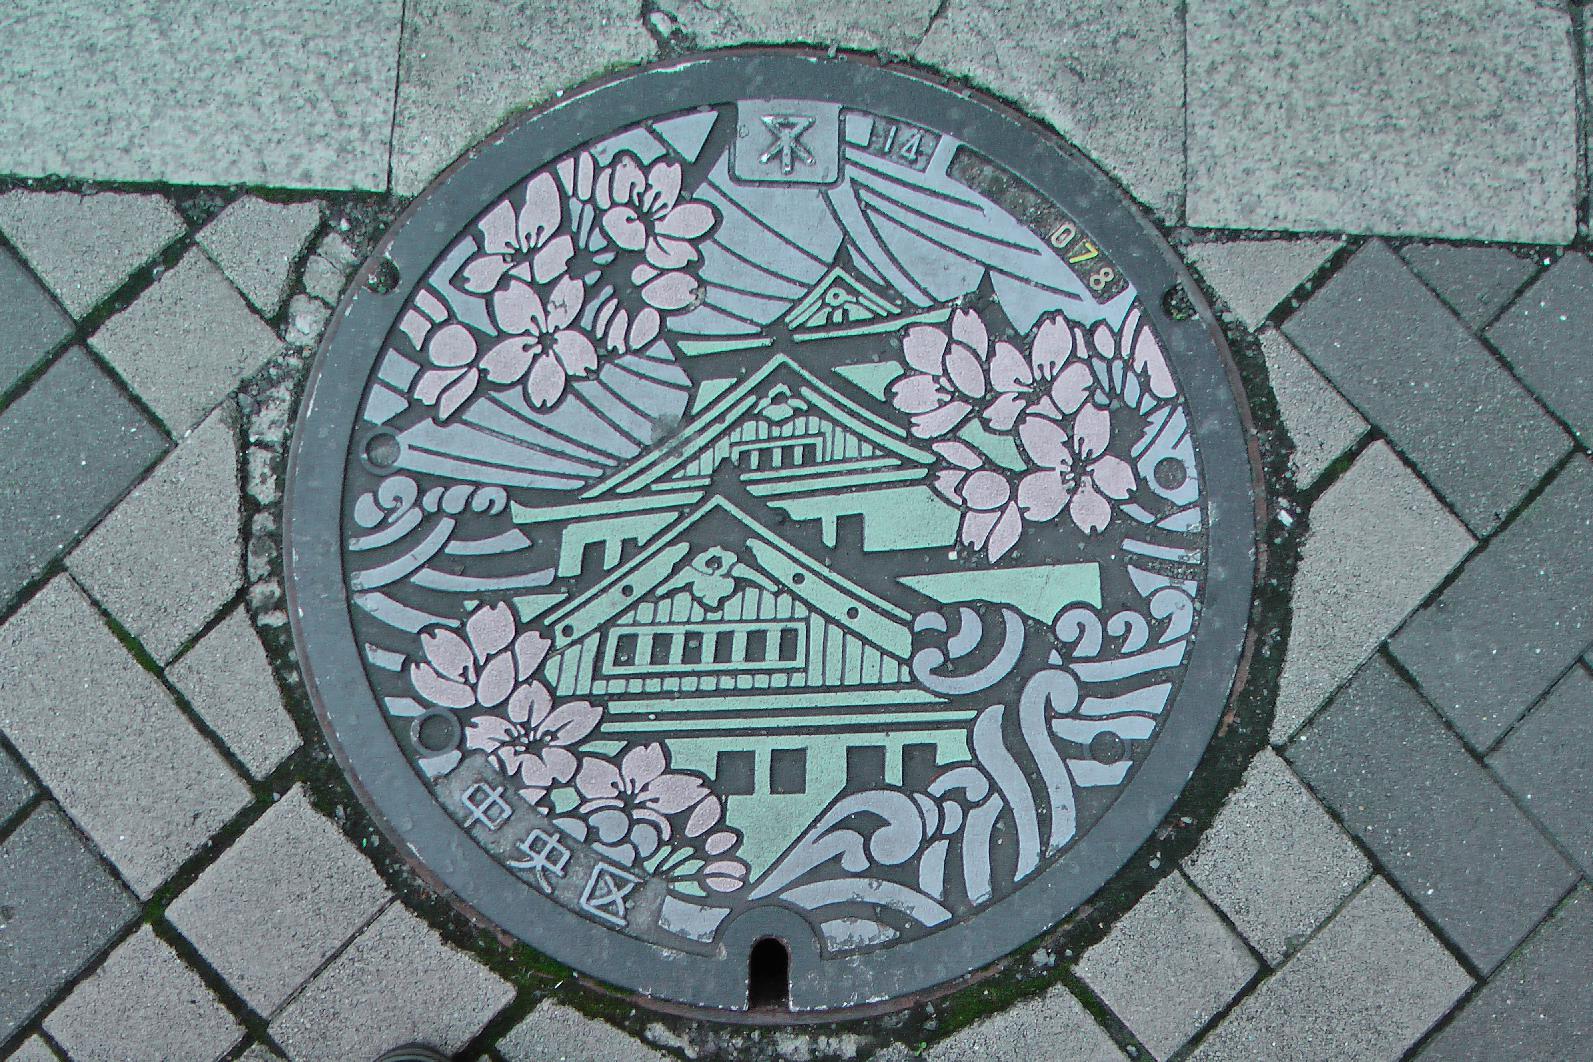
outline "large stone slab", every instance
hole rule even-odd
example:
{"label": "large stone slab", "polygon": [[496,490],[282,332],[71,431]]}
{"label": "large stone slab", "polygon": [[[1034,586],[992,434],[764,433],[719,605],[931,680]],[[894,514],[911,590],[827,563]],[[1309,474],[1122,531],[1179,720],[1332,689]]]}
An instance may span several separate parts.
{"label": "large stone slab", "polygon": [[1385,881],[1375,878],[1308,944],[1276,974],[1240,1002],[1189,1058],[1194,1062],[1254,1062],[1258,1060],[1308,1059],[1312,1062],[1364,1062],[1369,1059],[1395,1059],[1424,1034],[1470,986],[1470,978]]}
{"label": "large stone slab", "polygon": [[93,975],[77,987],[45,1020],[45,1031],[66,1049],[73,1062],[124,1062],[132,1058],[211,1062],[227,1052],[243,1036],[243,1029],[194,971],[146,925],[120,945]]}
{"label": "large stone slab", "polygon": [[1567,11],[1527,0],[1435,5],[1406,0],[1270,0],[1238,5],[1227,0],[1193,0],[1188,7],[1189,218],[1192,224],[1217,227],[1376,232],[1531,242],[1567,242],[1574,233],[1577,156],[1575,66]]}
{"label": "large stone slab", "polygon": [[273,331],[251,312],[238,292],[201,251],[190,251],[176,266],[90,338],[90,345],[104,356],[177,437],[186,434],[244,377],[260,367],[281,345]]}
{"label": "large stone slab", "polygon": [[511,112],[550,97],[554,92],[618,65],[639,62],[651,56],[655,46],[640,22],[638,6],[631,0],[576,0],[560,4],[483,4],[460,0],[410,0],[405,11],[402,58],[393,139],[392,171],[395,192],[414,195],[462,152],[499,125]]}
{"label": "large stone slab", "polygon": [[546,999],[535,1008],[499,1041],[497,1051],[509,1062],[667,1062],[667,1056],[646,1046],[618,1028],[583,1014],[552,999]]}
{"label": "large stone slab", "polygon": [[197,733],[160,683],[130,656],[68,576],[51,581],[0,629],[0,726],[49,789],[141,897],[147,897],[250,799],[249,792],[216,750]]}
{"label": "large stone slab", "polygon": [[1490,980],[1418,1056],[1424,1062],[1492,1062],[1503,1059],[1577,1059],[1587,1057],[1593,1040],[1593,1011],[1587,988],[1593,981],[1593,890],[1585,885],[1575,891],[1533,937]]}
{"label": "large stone slab", "polygon": [[54,803],[41,803],[0,845],[0,893],[6,910],[0,920],[0,1042],[5,1041],[82,969],[137,915],[137,903],[76,833]]}
{"label": "large stone slab", "polygon": [[1484,972],[1496,967],[1571,887],[1576,874],[1482,767],[1469,756],[1432,709],[1379,658],[1372,659],[1287,751],[1296,769],[1448,938]]}
{"label": "large stone slab", "polygon": [[668,5],[679,26],[701,47],[754,43],[777,44],[798,42],[825,47],[833,46],[906,55],[923,38],[939,5],[935,0],[880,0],[867,4],[814,5],[803,0],[686,0]]}
{"label": "large stone slab", "polygon": [[951,0],[914,53],[915,58],[972,81],[1018,103],[1048,123],[1114,175],[1134,197],[1170,221],[1181,215],[1184,185],[1183,30],[1178,7],[1154,0],[1087,0],[1062,5],[1041,0]]}
{"label": "large stone slab", "polygon": [[168,671],[169,677],[209,727],[216,732],[255,778],[267,775],[301,745],[298,730],[285,710],[269,661],[246,612],[240,606],[210,631]]}
{"label": "large stone slab", "polygon": [[436,932],[395,902],[362,932],[297,998],[270,1023],[269,1033],[294,1062],[347,1062],[351,1059],[375,1058],[387,1049],[421,1041],[447,1053],[459,1050],[513,997],[515,989],[469,957],[444,943]]}
{"label": "large stone slab", "polygon": [[[183,232],[183,220],[165,199],[157,195],[108,192],[90,194],[14,190],[0,197],[0,229],[72,315],[80,319]],[[0,132],[0,159],[15,146]],[[1,130],[12,112],[9,106],[0,119]],[[0,84],[10,71],[0,66]],[[0,172],[7,168],[0,160]]]}
{"label": "large stone slab", "polygon": [[1282,333],[1268,326],[1260,332],[1259,339],[1270,383],[1284,424],[1295,446],[1291,459],[1291,466],[1297,485],[1309,489],[1330,464],[1366,433],[1367,423],[1355,410],[1301,355]]}
{"label": "large stone slab", "polygon": [[1185,871],[1206,896],[1224,911],[1243,935],[1274,966],[1296,948],[1366,879],[1371,869],[1359,851],[1277,755],[1265,748],[1246,770],[1244,778],[1201,839],[1196,851],[1183,863]]}
{"label": "large stone slab", "polygon": [[0,414],[0,525],[6,529],[0,540],[0,608],[43,572],[63,549],[78,539],[159,457],[168,444],[158,429],[84,351],[76,347],[65,354]]}
{"label": "large stone slab", "polygon": [[1593,879],[1593,740],[1593,678],[1575,666],[1520,723],[1486,761],[1501,780],[1589,877]]}
{"label": "large stone slab", "polygon": [[59,175],[111,180],[367,189],[385,189],[402,0],[376,0],[358,5],[302,0],[239,6],[220,19],[208,4],[187,2],[160,5],[159,17],[132,17],[127,8],[84,0],[27,0],[11,6],[6,27],[8,61],[0,66],[0,171],[30,176]]}
{"label": "large stone slab", "polygon": [[1593,639],[1593,505],[1593,463],[1580,456],[1567,465],[1521,515],[1478,554],[1436,601],[1414,616],[1392,643],[1393,652],[1468,742],[1486,750],[1564,672]]}
{"label": "large stone slab", "polygon": [[1233,998],[1253,976],[1258,966],[1246,947],[1203,898],[1176,871],[1161,882],[1125,915],[1101,942],[1086,951],[1075,970],[1158,1059],[1172,1055]]}
{"label": "large stone slab", "polygon": [[0,245],[0,395],[9,390],[63,340],[71,333],[72,322],[17,257]]}
{"label": "large stone slab", "polygon": [[331,823],[314,811],[301,787],[294,787],[170,905],[166,916],[256,1011],[269,1016],[330,957],[378,912],[388,892],[370,863],[355,851]]}
{"label": "large stone slab", "polygon": [[1294,582],[1291,625],[1272,728],[1274,741],[1284,742],[1461,561],[1473,544],[1470,535],[1383,442],[1364,450],[1352,466],[1319,497],[1311,512],[1310,529],[1302,548]]}
{"label": "large stone slab", "polygon": [[1125,1056],[1074,995],[1061,984],[1038,996],[1019,1002],[936,1043],[921,1055],[928,1062],[1032,1062],[1046,1058],[1066,1059],[1070,1062],[1123,1062]]}
{"label": "large stone slab", "polygon": [[264,317],[274,316],[287,295],[293,269],[321,222],[321,208],[314,202],[276,203],[245,195],[233,203],[198,233],[197,241],[245,297]]}
{"label": "large stone slab", "polygon": [[1488,330],[1487,335],[1521,378],[1549,408],[1561,416],[1586,444],[1593,444],[1593,265],[1583,253],[1569,252],[1523,293]]}
{"label": "large stone slab", "polygon": [[1478,535],[1491,531],[1567,452],[1571,440],[1508,372],[1383,242],[1368,243],[1282,327],[1291,340],[1364,415],[1380,428]]}

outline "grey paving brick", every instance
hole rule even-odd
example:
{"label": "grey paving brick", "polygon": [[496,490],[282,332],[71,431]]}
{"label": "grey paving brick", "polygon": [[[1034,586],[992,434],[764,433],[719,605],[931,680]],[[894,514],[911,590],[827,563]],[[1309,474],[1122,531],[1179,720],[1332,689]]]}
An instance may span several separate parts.
{"label": "grey paving brick", "polygon": [[968,1027],[931,1046],[922,1056],[928,1062],[1034,1062],[1046,1058],[1066,1059],[1070,1062],[1123,1062],[1125,1056],[1066,987],[1058,984],[1043,994],[1018,1003]]}
{"label": "grey paving brick", "polygon": [[1170,221],[1181,215],[1184,184],[1184,146],[1183,87],[1184,35],[1178,7],[1154,0],[1088,0],[1060,5],[1043,0],[951,0],[914,53],[915,58],[971,80],[1022,105],[1100,163],[1139,200]]}
{"label": "grey paving brick", "polygon": [[631,0],[575,0],[560,4],[483,4],[460,0],[410,0],[404,17],[402,58],[393,141],[392,169],[394,190],[407,196],[417,193],[462,151],[498,126],[511,112],[613,66],[650,58],[655,49]]}
{"label": "grey paving brick", "polygon": [[70,334],[72,322],[17,257],[0,245],[0,393],[7,391],[38,364],[43,358]]}
{"label": "grey paving brick", "polygon": [[[161,684],[130,656],[68,577],[53,579],[0,629],[0,681],[7,693],[0,701],[0,728],[60,802],[142,898],[148,896],[249,800],[249,792],[216,751],[194,729]],[[77,723],[88,712],[90,723]]]}
{"label": "grey paving brick", "polygon": [[1576,149],[1574,65],[1567,12],[1524,0],[1434,5],[1380,0],[1195,0],[1189,6],[1189,211],[1191,224],[1216,227],[1375,232],[1534,242],[1567,242],[1574,232]]}
{"label": "grey paving brick", "polygon": [[167,918],[257,1012],[270,1015],[380,909],[388,892],[370,863],[353,849],[335,826],[312,809],[301,787],[294,787],[168,907]]}
{"label": "grey paving brick", "polygon": [[0,146],[0,172],[37,176],[56,174],[97,179],[205,184],[378,189],[385,188],[401,1],[381,0],[358,4],[294,0],[239,7],[218,21],[208,4],[165,4],[158,19],[131,17],[127,8],[83,0],[14,5],[7,23],[7,63],[0,65]]}
{"label": "grey paving brick", "polygon": [[1366,421],[1301,355],[1282,333],[1268,326],[1259,333],[1260,343],[1268,374],[1282,420],[1295,446],[1291,459],[1291,467],[1296,483],[1302,487],[1310,487],[1329,466],[1367,431]]}
{"label": "grey paving brick", "polygon": [[[167,201],[158,195],[102,192],[91,194],[15,190],[0,196],[0,229],[72,315],[80,319],[125,282],[136,271],[184,231],[183,221]],[[17,147],[0,131],[0,155]],[[0,130],[4,129],[15,109],[9,106],[0,118]],[[0,69],[0,85],[15,72],[14,68]],[[2,86],[0,95],[16,101]],[[0,171],[9,169],[0,161]]]}
{"label": "grey paving brick", "polygon": [[1469,327],[1480,329],[1492,319],[1511,297],[1541,267],[1536,256],[1521,256],[1505,248],[1470,246],[1431,242],[1409,244],[1398,252],[1408,265],[1441,296]]}
{"label": "grey paving brick", "polygon": [[1573,668],[1519,724],[1486,761],[1508,788],[1589,877],[1593,879],[1593,740],[1593,678],[1579,668]]}
{"label": "grey paving brick", "polygon": [[8,1056],[7,1062],[60,1062],[60,1057],[40,1036],[36,1035],[26,1040],[15,1052]]}
{"label": "grey paving brick", "polygon": [[1190,857],[1185,860],[1184,869],[1198,888],[1224,911],[1247,940],[1274,966],[1301,944],[1367,877],[1371,869],[1356,847],[1273,751],[1265,748],[1247,768],[1241,785],[1232,793]]}
{"label": "grey paving brick", "polygon": [[76,1062],[124,1062],[131,1058],[159,1059],[163,1062],[213,1062],[240,1040],[244,1030],[191,968],[146,925],[121,944],[95,973],[82,983],[45,1019],[44,1028]]}
{"label": "grey paving brick", "polygon": [[91,852],[55,805],[47,802],[36,807],[0,846],[0,895],[5,901],[0,917],[0,1042],[8,1038],[109,944],[116,935],[137,916],[138,906],[127,891]]}
{"label": "grey paving brick", "polygon": [[1387,883],[1378,878],[1360,892],[1325,928],[1276,974],[1239,1003],[1189,1058],[1203,1062],[1253,1062],[1257,1060],[1309,1059],[1313,1062],[1366,1062],[1373,1059],[1395,1059],[1426,1032],[1467,989],[1471,980]]}
{"label": "grey paving brick", "polygon": [[1540,696],[1593,641],[1593,557],[1593,463],[1579,456],[1567,465],[1521,515],[1478,554],[1436,601],[1416,614],[1391,644],[1396,657],[1412,672],[1425,692],[1472,745],[1486,749]]}
{"label": "grey paving brick", "polygon": [[239,494],[237,476],[237,445],[230,409],[219,410],[181,444],[68,558],[68,567],[91,594],[108,609],[157,660],[165,663],[235,594],[241,583]]}
{"label": "grey paving brick", "polygon": [[282,1057],[262,1044],[257,1043],[244,1052],[238,1062],[278,1062]]}
{"label": "grey paving brick", "polygon": [[508,1062],[666,1062],[667,1056],[648,1047],[627,1033],[603,1021],[589,1017],[568,1006],[549,999],[543,1001],[500,1040],[496,1048]]}
{"label": "grey paving brick", "polygon": [[1584,884],[1489,981],[1418,1056],[1424,1062],[1494,1062],[1498,1060],[1572,1060],[1588,1058],[1593,1040],[1593,1004],[1587,988],[1593,981],[1593,890]]}
{"label": "grey paving brick", "polygon": [[1570,439],[1469,331],[1381,241],[1371,241],[1284,324],[1284,331],[1325,376],[1406,455],[1477,534],[1489,533],[1570,447]]}
{"label": "grey paving brick", "polygon": [[274,203],[246,195],[235,201],[198,233],[197,241],[251,304],[266,318],[276,314],[287,294],[293,268],[321,222],[321,208],[314,202]]}
{"label": "grey paving brick", "polygon": [[254,777],[264,777],[300,746],[299,732],[285,710],[268,660],[246,612],[239,606],[205,636],[169,670],[168,676],[198,713],[223,740]]}
{"label": "grey paving brick", "polygon": [[1373,658],[1310,725],[1287,752],[1296,770],[1371,850],[1404,891],[1481,970],[1490,970],[1503,960],[1572,885],[1574,872],[1479,764],[1470,757],[1425,701],[1380,658]]}
{"label": "grey paving brick", "polygon": [[1247,327],[1255,330],[1280,302],[1303,283],[1344,242],[1339,237],[1289,240],[1243,240],[1200,242],[1185,247],[1185,253],[1209,285]]}
{"label": "grey paving brick", "polygon": [[1083,955],[1075,970],[1157,1058],[1170,1056],[1231,1000],[1253,976],[1258,966],[1245,945],[1177,871],[1163,880],[1112,928],[1106,937]]}
{"label": "grey paving brick", "polygon": [[15,759],[0,748],[0,825],[2,825],[25,806],[36,791],[33,785]]}
{"label": "grey paving brick", "polygon": [[1302,546],[1293,588],[1291,627],[1275,710],[1272,735],[1275,742],[1284,742],[1461,561],[1473,544],[1470,535],[1383,442],[1368,447],[1342,476],[1318,498],[1310,514],[1310,532]]}
{"label": "grey paving brick", "polygon": [[1593,264],[1581,253],[1569,252],[1527,289],[1489,329],[1487,335],[1530,389],[1548,406],[1565,420],[1585,443],[1593,444]]}
{"label": "grey paving brick", "polygon": [[424,1042],[446,1052],[456,1051],[477,1033],[515,995],[512,987],[469,957],[444,943],[437,934],[399,904],[393,903],[308,985],[270,1025],[268,1032],[294,1062],[342,1062],[356,1058],[374,1058],[384,1050],[410,1042]]}
{"label": "grey paving brick", "polygon": [[924,37],[937,6],[928,0],[887,0],[865,5],[815,5],[792,0],[687,0],[669,7],[681,26],[700,46],[718,46],[750,43],[783,43],[794,42],[905,54]]}
{"label": "grey paving brick", "polygon": [[255,315],[217,267],[200,251],[192,250],[130,306],[106,322],[89,340],[174,434],[180,437],[194,427],[242,378],[257,369],[282,346],[270,329]]}
{"label": "grey paving brick", "polygon": [[0,525],[7,529],[0,541],[0,608],[47,567],[64,548],[73,542],[156,461],[167,445],[159,431],[82,350],[74,348],[66,353],[0,415]]}

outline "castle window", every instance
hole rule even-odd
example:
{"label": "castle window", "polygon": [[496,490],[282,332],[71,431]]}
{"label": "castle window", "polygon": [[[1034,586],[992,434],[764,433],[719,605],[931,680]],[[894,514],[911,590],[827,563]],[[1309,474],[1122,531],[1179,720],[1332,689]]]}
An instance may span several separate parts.
{"label": "castle window", "polygon": [[749,795],[755,792],[755,754],[750,751],[734,751],[722,750],[717,753],[714,782],[716,791],[726,796]]}
{"label": "castle window", "polygon": [[781,661],[796,661],[799,656],[799,633],[797,628],[788,627],[780,630],[778,657]]}
{"label": "castle window", "polygon": [[612,656],[612,663],[621,666],[631,666],[635,664],[638,635],[628,633],[619,635],[614,642],[614,648]]}
{"label": "castle window", "polygon": [[749,671],[786,671],[802,669],[807,628],[803,622],[744,622],[641,625],[611,629],[605,636],[606,652],[600,670],[612,675],[655,675],[667,673],[703,673]]}
{"label": "castle window", "polygon": [[745,472],[773,471],[815,464],[820,461],[823,441],[822,436],[812,435],[741,443],[731,446],[730,461]]}
{"label": "castle window", "polygon": [[735,635],[733,631],[721,631],[715,636],[713,661],[720,664],[733,662]]}
{"label": "castle window", "polygon": [[852,746],[847,749],[846,758],[846,784],[849,789],[872,789],[885,785],[885,748],[881,746]]}
{"label": "castle window", "polygon": [[681,658],[681,663],[687,665],[694,665],[699,664],[703,661],[704,635],[701,631],[691,631],[686,633],[683,639]]}
{"label": "castle window", "polygon": [[903,766],[903,785],[910,789],[920,789],[927,785],[937,767],[937,749],[933,743],[915,743],[905,745],[902,750]]}
{"label": "castle window", "polygon": [[673,635],[668,633],[653,633],[651,641],[650,663],[655,666],[669,664],[675,639]]}
{"label": "castle window", "polygon": [[763,630],[756,630],[746,633],[745,648],[743,659],[750,663],[760,663],[764,661],[767,654],[767,632]]}
{"label": "castle window", "polygon": [[774,794],[786,795],[804,793],[806,788],[806,750],[802,748],[794,749],[773,749],[770,755],[770,778],[769,793]]}

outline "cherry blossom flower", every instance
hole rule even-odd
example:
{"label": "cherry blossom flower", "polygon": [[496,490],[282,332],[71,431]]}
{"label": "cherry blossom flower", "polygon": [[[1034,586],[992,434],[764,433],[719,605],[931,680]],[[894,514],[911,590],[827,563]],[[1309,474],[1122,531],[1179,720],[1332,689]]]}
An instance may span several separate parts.
{"label": "cherry blossom flower", "polygon": [[1028,357],[1023,357],[1013,345],[998,342],[991,360],[989,379],[996,396],[981,414],[986,424],[994,431],[1009,432],[1022,414],[1032,412],[1057,418],[1074,413],[1090,396],[1095,380],[1085,359],[1084,337],[1078,326],[1058,313],[1042,321],[1030,341]]}
{"label": "cherry blossom flower", "polygon": [[478,366],[479,346],[473,334],[464,325],[454,322],[435,330],[427,337],[424,353],[431,367],[419,374],[414,385],[414,397],[423,404],[435,407],[438,422],[447,422],[475,395],[481,384],[482,376]]}
{"label": "cherry blossom flower", "polygon": [[503,715],[485,714],[473,718],[466,727],[465,740],[467,747],[488,753],[507,775],[522,782],[521,795],[533,806],[545,798],[550,787],[569,781],[575,775],[578,760],[570,748],[590,734],[600,720],[602,709],[585,700],[571,701],[554,708],[552,694],[542,682],[534,681],[518,686],[510,696]]}
{"label": "cherry blossom flower", "polygon": [[[973,410],[973,404],[985,398],[990,388],[986,373],[990,355],[988,331],[977,313],[964,309],[953,312],[949,332],[932,325],[911,326],[903,337],[903,352],[910,371],[890,385],[890,398],[895,407],[911,416],[913,434],[921,438],[939,438],[958,428]],[[1015,355],[1018,351],[1009,344],[997,343]]]}
{"label": "cherry blossom flower", "polygon": [[975,550],[986,550],[990,561],[998,560],[1016,545],[1022,524],[1019,506],[1008,477],[985,464],[980,454],[971,447],[957,440],[946,440],[933,444],[934,451],[953,467],[937,472],[932,484],[934,490],[963,510],[960,528],[960,542]]}
{"label": "cherry blossom flower", "polygon": [[621,249],[643,252],[646,262],[659,271],[677,270],[700,257],[694,242],[708,233],[716,219],[714,210],[705,203],[681,199],[683,171],[678,161],[660,160],[644,171],[635,154],[623,150],[594,178],[593,201],[602,212],[599,219],[604,233]]}
{"label": "cherry blossom flower", "polygon": [[1104,452],[1111,432],[1107,412],[1089,404],[1073,420],[1071,438],[1065,426],[1047,417],[1027,416],[1018,425],[1018,435],[1034,469],[1023,477],[1018,486],[1017,502],[1027,520],[1046,523],[1065,508],[1076,526],[1088,535],[1105,530],[1112,513],[1111,500],[1121,501],[1129,497],[1136,484],[1132,466],[1120,458]]}
{"label": "cherry blossom flower", "polygon": [[489,381],[500,386],[523,383],[526,399],[533,409],[542,410],[556,405],[564,395],[570,378],[589,377],[598,366],[598,356],[591,338],[573,326],[584,302],[584,286],[577,280],[566,275],[554,283],[545,302],[535,287],[513,277],[491,297],[492,318],[504,337],[481,358],[479,368]]}
{"label": "cherry blossom flower", "polygon": [[525,184],[518,210],[511,197],[500,201],[477,224],[481,253],[471,258],[460,270],[459,281],[464,290],[483,295],[494,290],[506,274],[527,281],[546,283],[563,272],[573,254],[574,245],[570,234],[555,235],[563,221],[562,198],[552,174],[543,171]]}
{"label": "cherry blossom flower", "polygon": [[629,748],[617,764],[595,756],[583,757],[575,777],[575,785],[583,800],[578,810],[594,834],[589,839],[599,851],[629,863],[652,856],[672,835],[671,816],[695,807],[712,796],[701,779],[691,774],[667,772],[668,760],[662,744],[656,743]]}
{"label": "cherry blossom flower", "polygon": [[417,694],[436,705],[451,708],[494,707],[508,699],[516,684],[531,678],[551,647],[548,638],[532,630],[516,636],[516,623],[508,603],[477,608],[466,620],[464,636],[446,627],[434,627],[419,634],[425,661],[411,661],[407,674]]}

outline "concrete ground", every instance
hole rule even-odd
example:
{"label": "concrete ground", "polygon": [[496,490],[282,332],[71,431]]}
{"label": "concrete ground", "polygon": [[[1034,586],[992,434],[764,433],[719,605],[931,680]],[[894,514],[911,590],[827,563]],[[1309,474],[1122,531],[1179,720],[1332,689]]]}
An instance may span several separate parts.
{"label": "concrete ground", "polygon": [[[1589,1059],[1593,1049],[1593,440],[1593,265],[1588,258],[1586,9],[1562,0],[1078,0],[896,0],[818,5],[777,0],[567,0],[559,5],[479,0],[283,0],[267,5],[12,0],[0,13],[0,516],[9,532],[0,543],[0,1053],[16,1059],[363,1059],[411,1038],[508,1061],[776,1054],[791,1058]],[[1291,621],[1262,635],[1265,741],[1197,841],[1136,857],[1148,891],[1130,908],[1026,958],[1031,973],[896,1023],[729,1034],[636,1010],[469,926],[428,899],[355,809],[289,681],[273,540],[291,387],[361,253],[404,200],[510,112],[597,74],[685,49],[788,40],[901,55],[1012,99],[1090,154],[1160,220],[1216,300],[1242,363],[1273,474],[1269,535],[1299,557],[1287,590]]]}

